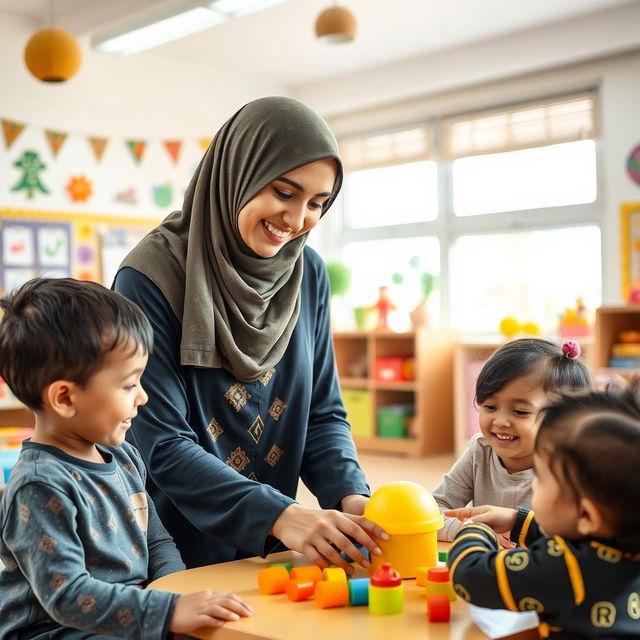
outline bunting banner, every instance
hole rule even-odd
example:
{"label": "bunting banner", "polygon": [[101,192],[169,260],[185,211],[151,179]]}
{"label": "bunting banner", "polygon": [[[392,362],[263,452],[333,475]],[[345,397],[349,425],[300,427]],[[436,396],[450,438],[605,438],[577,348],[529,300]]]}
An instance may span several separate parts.
{"label": "bunting banner", "polygon": [[181,150],[182,146],[182,141],[176,140],[165,140],[163,142],[165,147],[172,159],[174,164],[178,163]]}
{"label": "bunting banner", "polygon": [[45,132],[52,154],[55,158],[58,154],[64,143],[66,139],[68,134],[58,131],[49,130],[45,130]]}
{"label": "bunting banner", "polygon": [[201,148],[203,152],[207,150],[210,144],[212,139],[210,138],[199,138],[198,141],[199,145]]}
{"label": "bunting banner", "polygon": [[136,163],[140,163],[146,147],[146,142],[141,140],[127,140],[126,143]]}
{"label": "bunting banner", "polygon": [[96,137],[86,137],[93,151],[95,157],[98,162],[101,160],[105,150],[108,142],[108,138]]}
{"label": "bunting banner", "polygon": [[25,125],[17,122],[4,119],[1,119],[2,128],[5,142],[6,149],[9,149],[13,143],[21,133],[25,127]]}

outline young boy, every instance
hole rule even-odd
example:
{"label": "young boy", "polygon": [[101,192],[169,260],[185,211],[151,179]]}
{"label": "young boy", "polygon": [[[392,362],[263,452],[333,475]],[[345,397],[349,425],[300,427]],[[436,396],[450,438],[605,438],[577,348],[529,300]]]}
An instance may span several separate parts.
{"label": "young boy", "polygon": [[33,436],[25,442],[0,504],[0,558],[6,567],[0,573],[0,639],[88,638],[100,634],[125,638],[162,639],[171,631],[184,633],[203,626],[217,626],[251,613],[251,607],[232,594],[208,590],[183,596],[141,588],[149,581],[185,568],[172,540],[164,529],[145,491],[146,472],[137,450],[123,441],[139,406],[148,400],[140,381],[152,343],[152,329],[139,307],[119,294],[94,283],[45,278],[32,280],[0,302],[4,314],[0,322],[0,373],[18,399],[33,411],[36,420]]}
{"label": "young boy", "polygon": [[[448,511],[447,515],[474,521],[461,528],[449,553],[448,560],[456,592],[472,603],[484,607],[537,611],[541,620],[540,631],[543,638],[581,639],[586,638],[608,640],[640,637],[640,514],[635,503],[640,492],[640,385],[637,380],[626,391],[612,390],[571,397],[565,396],[545,409],[535,444],[535,477],[533,489],[533,511],[492,506],[480,506]],[[511,540],[522,545],[514,549],[499,551],[495,533],[511,531]]]}

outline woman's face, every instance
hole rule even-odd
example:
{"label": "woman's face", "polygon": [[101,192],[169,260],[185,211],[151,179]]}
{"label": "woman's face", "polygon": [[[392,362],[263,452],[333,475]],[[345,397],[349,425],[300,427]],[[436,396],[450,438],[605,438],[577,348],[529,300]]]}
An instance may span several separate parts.
{"label": "woman's face", "polygon": [[246,204],[239,213],[238,222],[239,231],[245,244],[261,257],[268,258],[275,256],[285,244],[312,229],[318,222],[323,211],[324,204],[330,197],[337,174],[337,163],[333,158],[316,161],[292,170],[273,180]]}

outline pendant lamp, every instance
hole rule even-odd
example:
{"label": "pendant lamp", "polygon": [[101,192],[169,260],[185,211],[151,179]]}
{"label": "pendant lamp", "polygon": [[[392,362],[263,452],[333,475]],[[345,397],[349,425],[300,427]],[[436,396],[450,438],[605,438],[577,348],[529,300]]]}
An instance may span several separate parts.
{"label": "pendant lamp", "polygon": [[[71,34],[64,30],[51,27],[38,31],[27,42],[24,52],[24,59],[27,67],[31,74],[39,80],[52,83],[63,82],[72,77],[78,70],[81,64],[82,56],[79,44]],[[53,25],[53,0],[50,0],[50,24]]]}
{"label": "pendant lamp", "polygon": [[335,4],[320,13],[316,21],[315,28],[318,39],[331,44],[336,44],[347,43],[353,41],[357,32],[357,23],[355,18],[352,13],[345,8]]}

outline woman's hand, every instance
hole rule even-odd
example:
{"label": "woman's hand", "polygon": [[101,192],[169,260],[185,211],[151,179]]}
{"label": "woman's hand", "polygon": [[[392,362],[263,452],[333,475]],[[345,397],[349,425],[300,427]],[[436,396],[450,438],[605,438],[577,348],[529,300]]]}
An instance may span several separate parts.
{"label": "woman's hand", "polygon": [[343,568],[348,575],[352,574],[354,570],[350,563],[340,555],[341,551],[363,567],[369,567],[369,562],[362,552],[353,544],[352,539],[368,549],[369,553],[378,555],[382,553],[374,538],[387,540],[388,536],[379,526],[362,516],[333,510],[311,509],[302,507],[298,504],[292,504],[283,511],[270,532],[289,548],[303,554],[311,561],[321,568],[325,568],[333,564]]}
{"label": "woman's hand", "polygon": [[343,512],[355,515],[363,515],[365,506],[369,499],[368,497],[358,494],[350,494],[341,499],[341,508]]}
{"label": "woman's hand", "polygon": [[483,505],[481,506],[445,510],[444,515],[448,517],[454,517],[465,523],[469,521],[486,524],[492,528],[497,533],[506,533],[510,531],[514,525],[517,513],[515,509],[501,507],[489,505]]}
{"label": "woman's hand", "polygon": [[177,633],[187,633],[202,627],[218,627],[223,625],[225,621],[233,621],[243,617],[250,616],[253,612],[253,608],[247,603],[242,600],[234,593],[209,590],[205,590],[181,596],[177,599],[169,627],[170,631]]}

